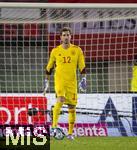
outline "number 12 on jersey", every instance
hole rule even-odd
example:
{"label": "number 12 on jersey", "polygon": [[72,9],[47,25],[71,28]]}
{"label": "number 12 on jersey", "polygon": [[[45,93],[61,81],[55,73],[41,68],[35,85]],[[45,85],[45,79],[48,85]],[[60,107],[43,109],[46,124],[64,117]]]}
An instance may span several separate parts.
{"label": "number 12 on jersey", "polygon": [[63,63],[71,63],[71,57],[69,56],[65,57],[63,57]]}

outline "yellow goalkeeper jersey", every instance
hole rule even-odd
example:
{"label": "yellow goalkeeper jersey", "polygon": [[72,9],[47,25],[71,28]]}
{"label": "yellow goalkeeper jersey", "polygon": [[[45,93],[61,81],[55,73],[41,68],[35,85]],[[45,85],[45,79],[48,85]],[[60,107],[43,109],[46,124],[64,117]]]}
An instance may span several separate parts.
{"label": "yellow goalkeeper jersey", "polygon": [[67,82],[76,82],[76,74],[77,66],[79,69],[81,73],[85,67],[85,62],[83,53],[80,47],[76,46],[77,45],[70,44],[70,47],[68,49],[64,49],[62,46],[62,45],[57,46],[56,48],[52,49],[50,56],[50,58],[48,64],[46,68],[46,69],[49,73],[50,71],[54,66],[55,63],[55,82],[62,82],[60,81]]}
{"label": "yellow goalkeeper jersey", "polygon": [[137,65],[134,65],[132,71],[132,76],[131,87],[131,91],[136,92],[137,92]]}

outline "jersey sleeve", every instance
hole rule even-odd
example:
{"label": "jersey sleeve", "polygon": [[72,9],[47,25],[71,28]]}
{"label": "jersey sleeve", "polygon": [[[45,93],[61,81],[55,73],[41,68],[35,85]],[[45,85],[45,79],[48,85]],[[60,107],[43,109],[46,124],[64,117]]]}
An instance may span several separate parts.
{"label": "jersey sleeve", "polygon": [[50,57],[48,63],[46,67],[46,74],[49,74],[50,75],[55,63],[55,54],[54,49],[53,49],[50,54]]}
{"label": "jersey sleeve", "polygon": [[79,52],[78,63],[78,67],[81,73],[85,73],[85,60],[83,52],[80,47]]}

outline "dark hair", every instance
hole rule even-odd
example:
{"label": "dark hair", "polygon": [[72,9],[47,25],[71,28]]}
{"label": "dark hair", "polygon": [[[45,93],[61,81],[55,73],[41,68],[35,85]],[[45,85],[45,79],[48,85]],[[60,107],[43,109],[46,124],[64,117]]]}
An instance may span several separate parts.
{"label": "dark hair", "polygon": [[62,34],[62,32],[70,31],[69,32],[71,35],[71,29],[69,27],[65,27],[61,29],[60,34],[61,36]]}

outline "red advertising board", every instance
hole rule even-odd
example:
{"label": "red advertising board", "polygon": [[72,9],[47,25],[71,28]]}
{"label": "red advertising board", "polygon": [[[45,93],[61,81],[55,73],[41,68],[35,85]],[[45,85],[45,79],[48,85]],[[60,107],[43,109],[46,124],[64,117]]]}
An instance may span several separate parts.
{"label": "red advertising board", "polygon": [[30,124],[45,124],[46,120],[47,120],[47,116],[46,115],[39,112],[38,113],[37,115],[31,116],[28,115],[28,109],[33,108],[35,108],[34,107],[39,109],[46,110],[47,108],[47,99],[45,97],[39,96],[0,96],[0,123],[1,125],[6,124],[14,125],[15,124],[21,124],[25,125]]}
{"label": "red advertising board", "polygon": [[26,37],[31,37],[36,38],[40,35],[39,31],[40,31],[39,25],[37,24],[31,24],[27,23],[29,24],[24,24],[23,27],[23,36]]}
{"label": "red advertising board", "polygon": [[17,23],[13,24],[8,23],[4,24],[2,24],[4,23],[0,24],[0,38],[4,40],[14,40],[22,37],[23,38],[32,38],[34,39],[40,37],[42,35],[41,31],[42,29],[40,28],[40,24],[32,23],[26,23],[22,25],[23,24],[15,24]]}
{"label": "red advertising board", "polygon": [[[74,40],[72,40],[75,45],[79,45],[82,49],[83,50],[87,60],[92,58],[92,60],[97,61],[110,61],[117,60],[131,60],[133,59],[133,55],[137,53],[137,42],[132,42],[137,40],[137,34],[133,35],[134,34],[126,34],[118,33],[120,34],[112,33],[108,33],[104,34],[100,33],[99,34],[93,33],[95,34],[83,34],[75,35],[71,38]],[[59,44],[60,40],[58,35],[51,34],[51,36],[49,36],[49,50],[51,51],[55,46]],[[55,41],[54,39],[56,39],[56,43]]]}

